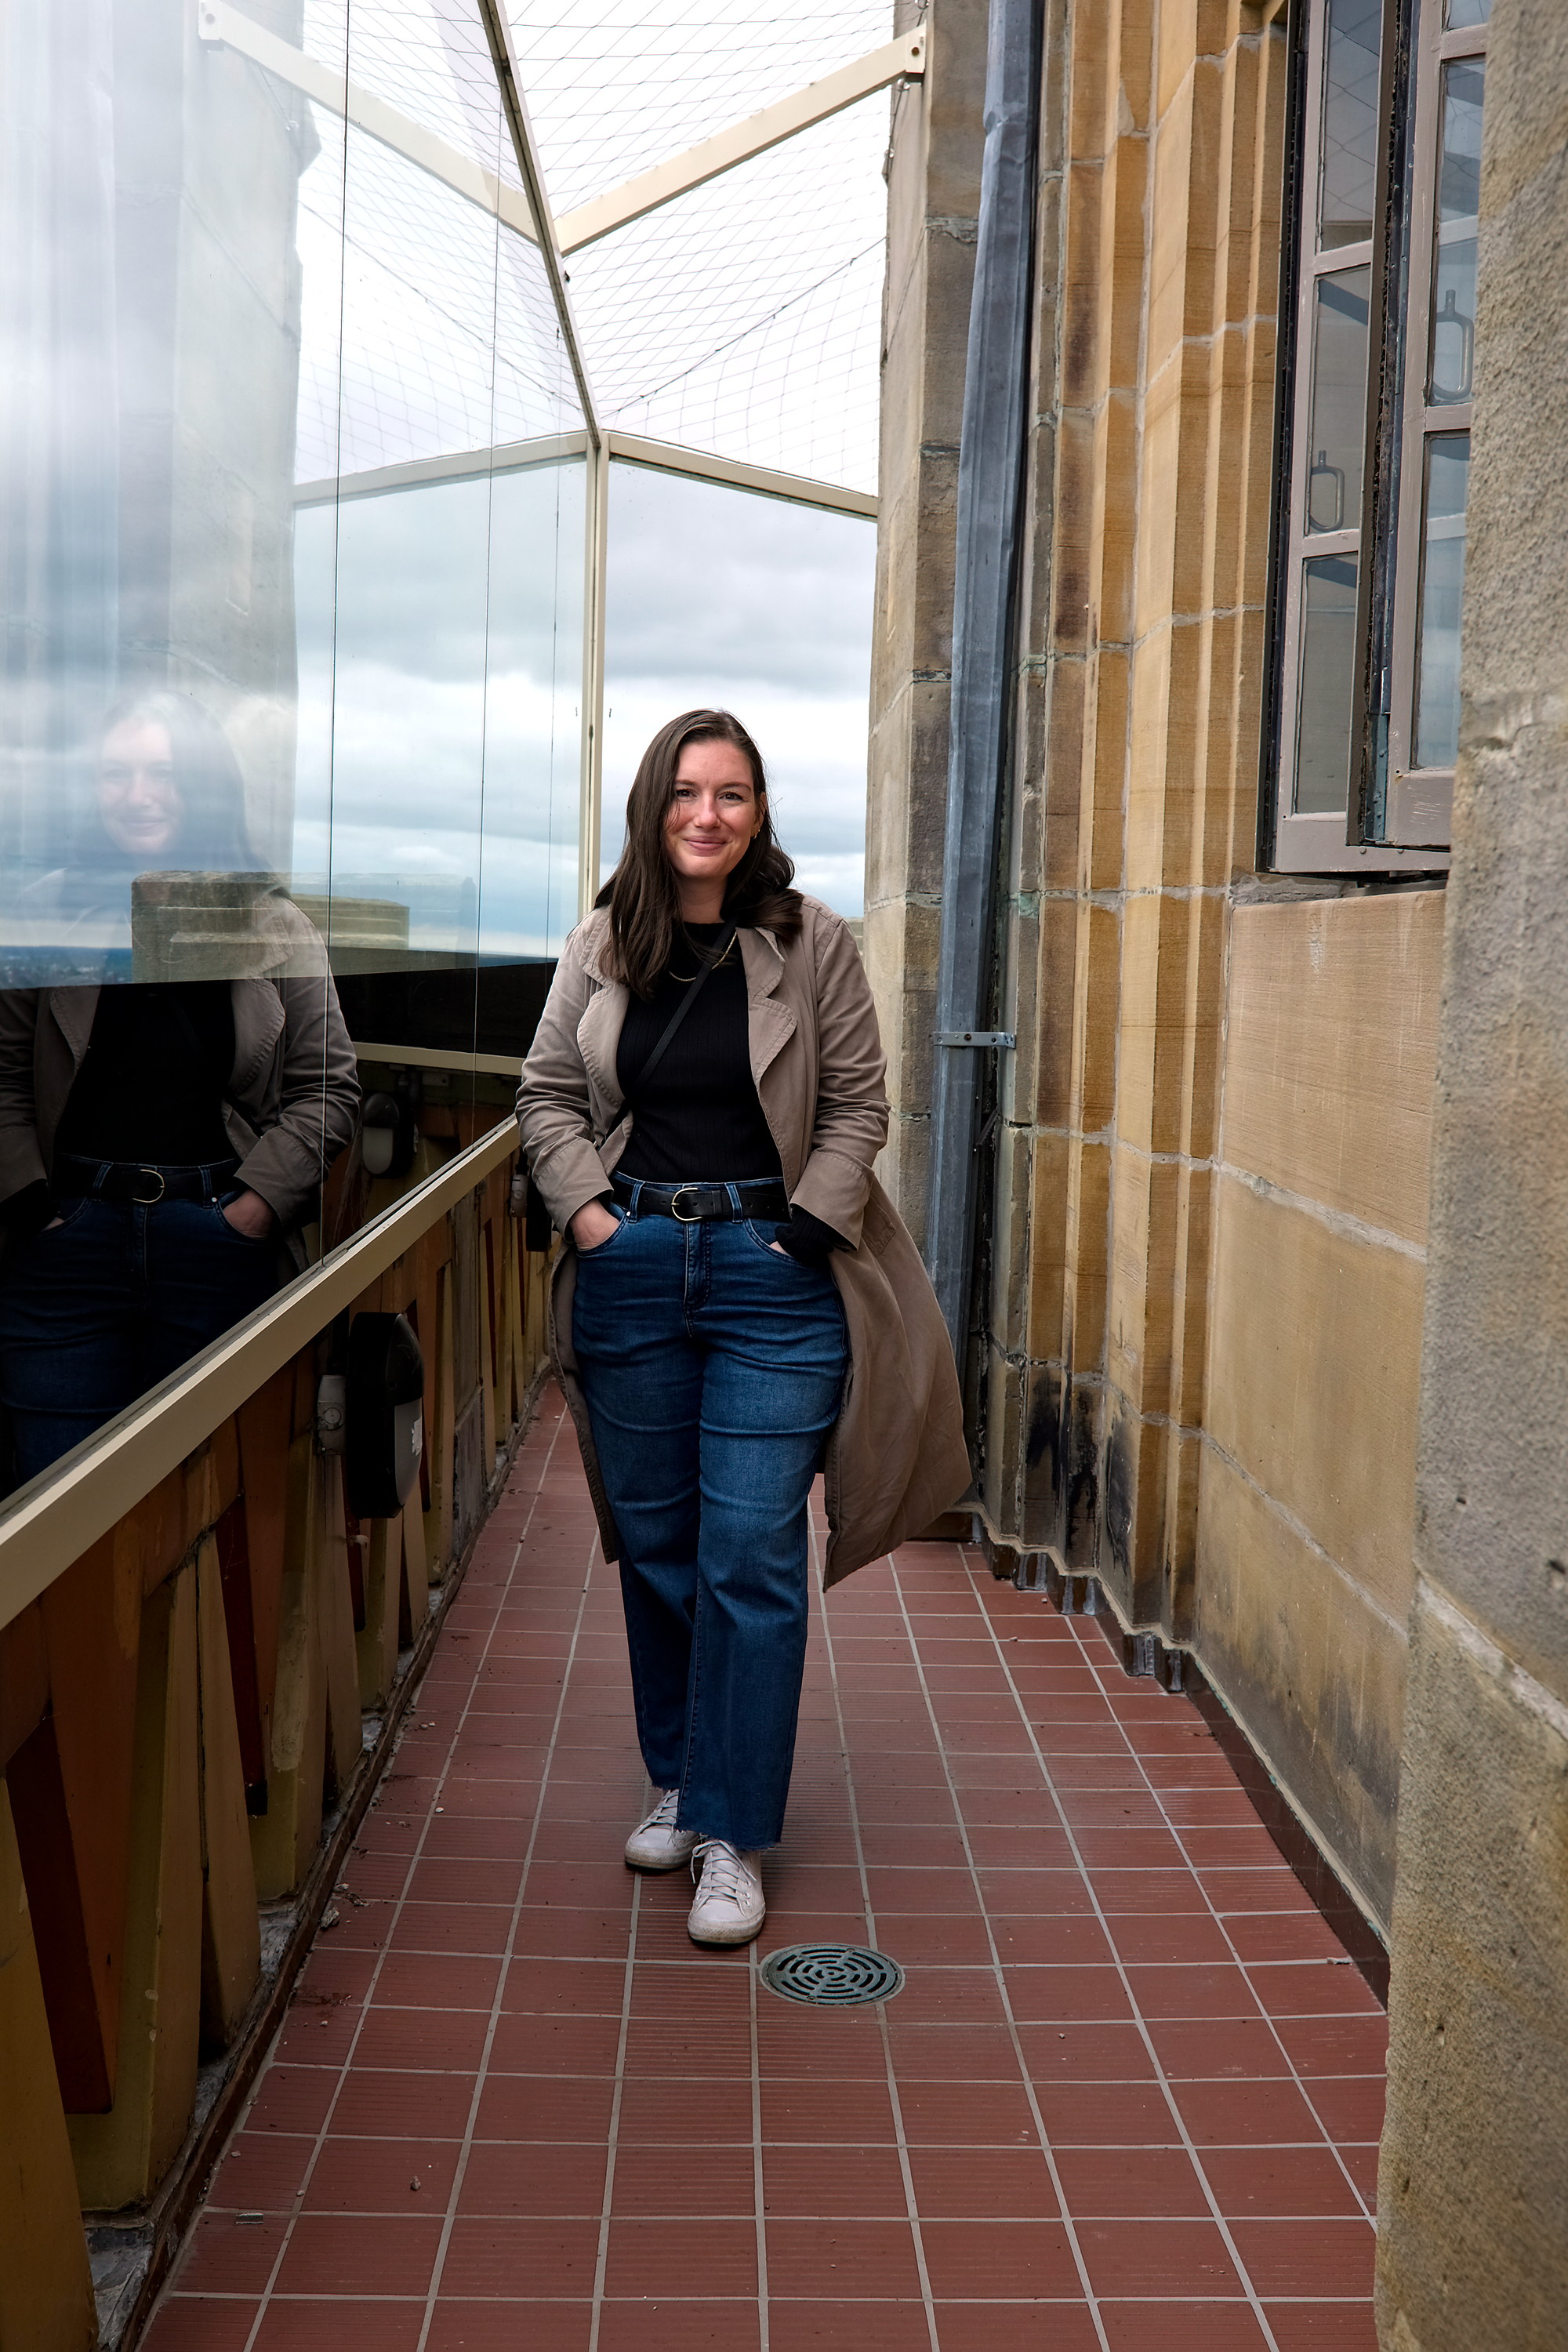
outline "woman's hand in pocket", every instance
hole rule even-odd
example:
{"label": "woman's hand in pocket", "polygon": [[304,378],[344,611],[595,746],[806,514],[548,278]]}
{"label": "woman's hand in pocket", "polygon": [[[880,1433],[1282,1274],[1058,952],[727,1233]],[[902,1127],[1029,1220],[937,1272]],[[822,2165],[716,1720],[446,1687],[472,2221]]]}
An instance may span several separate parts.
{"label": "woman's hand in pocket", "polygon": [[269,1204],[255,1192],[247,1189],[241,1191],[219,1211],[230,1225],[246,1238],[258,1241],[267,1239],[273,1228],[274,1215]]}
{"label": "woman's hand in pocket", "polygon": [[609,1239],[617,1229],[618,1221],[600,1201],[595,1200],[588,1202],[574,1215],[571,1221],[572,1238],[580,1254],[588,1254]]}

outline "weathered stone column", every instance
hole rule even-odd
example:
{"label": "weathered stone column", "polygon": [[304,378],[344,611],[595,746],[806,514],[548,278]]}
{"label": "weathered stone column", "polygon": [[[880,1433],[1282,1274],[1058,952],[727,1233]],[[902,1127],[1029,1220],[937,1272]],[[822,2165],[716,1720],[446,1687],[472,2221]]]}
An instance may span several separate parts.
{"label": "weathered stone column", "polygon": [[1394,1899],[1389,2104],[1380,2176],[1379,2333],[1398,2352],[1540,2352],[1568,2341],[1568,311],[1560,296],[1568,237],[1568,19],[1558,0],[1496,0],[1489,59],[1482,176],[1477,383],[1463,656],[1465,704],[1449,901],[1417,1485],[1417,1561]]}
{"label": "weathered stone column", "polygon": [[[923,1239],[946,777],[958,446],[978,205],[987,15],[985,0],[934,0],[929,17],[926,78],[895,96],[889,164],[889,243],[884,316],[879,532],[871,691],[864,950],[888,1053],[893,1125],[879,1172],[918,1240]],[[898,26],[913,26],[917,11],[902,0]]]}

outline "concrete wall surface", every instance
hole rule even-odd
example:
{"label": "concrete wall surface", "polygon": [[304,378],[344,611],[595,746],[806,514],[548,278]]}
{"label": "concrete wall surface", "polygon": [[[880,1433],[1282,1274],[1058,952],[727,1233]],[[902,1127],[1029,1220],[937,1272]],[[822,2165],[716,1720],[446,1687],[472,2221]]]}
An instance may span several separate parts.
{"label": "concrete wall surface", "polygon": [[1568,17],[1557,0],[1498,0],[1492,18],[1483,151],[1474,443],[1463,647],[1463,712],[1439,1071],[1419,1445],[1411,1697],[1403,1763],[1391,2002],[1390,2104],[1381,2166],[1379,2321],[1384,2345],[1405,2352],[1536,2352],[1568,2345],[1568,307],[1558,298],[1568,246]]}

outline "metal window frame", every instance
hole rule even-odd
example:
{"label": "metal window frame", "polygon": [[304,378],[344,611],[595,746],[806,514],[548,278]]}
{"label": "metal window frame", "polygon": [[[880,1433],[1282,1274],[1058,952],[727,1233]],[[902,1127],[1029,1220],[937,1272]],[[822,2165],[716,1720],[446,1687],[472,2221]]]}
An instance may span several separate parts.
{"label": "metal window frame", "polygon": [[613,431],[599,417],[567,287],[564,257],[895,82],[923,78],[927,53],[922,25],[557,219],[551,211],[505,0],[478,0],[521,185],[515,187],[381,99],[256,23],[226,0],[197,0],[197,30],[204,43],[229,47],[377,140],[539,247],[585,425],[581,433],[418,461],[300,486],[297,503],[318,503],[470,474],[584,457],[586,463],[584,654],[580,741],[579,916],[588,912],[597,893],[601,825],[610,464],[615,458],[805,504],[876,519],[879,505],[875,496]]}
{"label": "metal window frame", "polygon": [[[1289,471],[1278,557],[1283,572],[1279,655],[1284,688],[1278,747],[1277,803],[1273,863],[1281,871],[1331,871],[1352,869],[1363,861],[1347,842],[1345,814],[1298,814],[1293,807],[1300,714],[1300,682],[1304,635],[1304,565],[1310,559],[1351,555],[1360,563],[1362,546],[1360,484],[1355,485],[1354,523],[1333,533],[1309,532],[1306,528],[1314,383],[1314,332],[1319,280],[1344,270],[1373,265],[1375,238],[1319,251],[1318,239],[1328,0],[1314,0],[1307,12],[1294,304],[1294,367],[1288,447]],[[1353,714],[1347,738],[1347,811],[1354,735]]]}
{"label": "metal window frame", "polygon": [[[1365,494],[1378,452],[1379,298],[1386,258],[1385,171],[1380,166],[1373,208],[1385,224],[1383,236],[1320,252],[1317,243],[1328,0],[1300,0],[1294,30],[1293,208],[1288,209],[1279,429],[1276,463],[1280,485],[1272,552],[1274,630],[1271,724],[1265,730],[1259,866],[1273,871],[1330,877],[1428,875],[1447,858],[1366,837],[1363,831],[1360,749],[1365,736],[1368,583],[1378,551],[1373,505]],[[1363,483],[1355,488],[1355,525],[1330,534],[1305,530],[1313,384],[1313,329],[1318,281],[1347,268],[1370,266],[1373,274],[1368,340],[1368,401]],[[1357,558],[1356,666],[1344,813],[1299,814],[1293,809],[1306,561],[1339,554]],[[1387,114],[1396,7],[1385,9],[1378,104]]]}
{"label": "metal window frame", "polygon": [[1390,631],[1386,782],[1381,842],[1428,850],[1450,841],[1454,768],[1421,769],[1414,764],[1415,709],[1424,550],[1427,446],[1434,437],[1471,431],[1472,403],[1429,405],[1426,397],[1436,250],[1436,200],[1442,127],[1440,100],[1446,68],[1450,62],[1486,58],[1488,25],[1447,32],[1442,28],[1442,0],[1416,0],[1415,37],[1412,44],[1413,110],[1408,211],[1408,266],[1405,276],[1402,394],[1398,407],[1397,511],[1393,520],[1392,625]]}

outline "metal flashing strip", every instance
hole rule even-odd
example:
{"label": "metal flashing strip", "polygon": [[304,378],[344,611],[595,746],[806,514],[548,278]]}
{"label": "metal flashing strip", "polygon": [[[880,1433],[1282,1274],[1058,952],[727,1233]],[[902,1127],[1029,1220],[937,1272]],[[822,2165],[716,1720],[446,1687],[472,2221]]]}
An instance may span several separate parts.
{"label": "metal flashing strip", "polygon": [[225,0],[198,0],[198,31],[204,43],[228,47],[355,126],[535,244],[541,243],[539,228],[528,195],[484,169],[478,162],[374,94],[267,30]]}
{"label": "metal flashing strip", "polygon": [[924,77],[926,40],[923,27],[884,45],[556,219],[556,229],[563,253],[570,255],[896,81]]}
{"label": "metal flashing strip", "polygon": [[26,1490],[0,1517],[0,1630],[12,1622],[293,1356],[314,1339],[441,1216],[517,1150],[517,1128],[510,1117],[423,1184],[101,1430]]}

